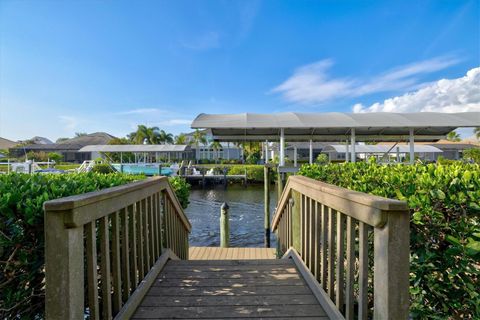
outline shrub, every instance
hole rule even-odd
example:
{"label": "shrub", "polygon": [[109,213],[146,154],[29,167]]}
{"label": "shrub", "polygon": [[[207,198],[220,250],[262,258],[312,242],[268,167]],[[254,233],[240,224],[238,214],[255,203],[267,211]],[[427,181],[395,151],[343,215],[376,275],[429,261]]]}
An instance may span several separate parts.
{"label": "shrub", "polygon": [[475,163],[480,164],[480,149],[476,148],[471,148],[473,149],[468,149],[463,151],[463,158],[468,161],[474,162]]}
{"label": "shrub", "polygon": [[[100,174],[91,172],[78,174],[39,174],[29,175],[16,173],[0,175],[0,264],[2,272],[0,274],[0,319],[43,319],[44,303],[44,218],[43,203],[48,200],[94,191],[128,183],[146,177],[120,174]],[[184,179],[176,177],[169,180],[179,200],[184,208],[188,205],[189,186]]]}
{"label": "shrub", "polygon": [[170,183],[179,201],[184,209],[188,206],[189,202],[190,188],[190,184],[188,184],[184,178],[177,176],[169,178]]}
{"label": "shrub", "polygon": [[91,173],[62,175],[44,174],[29,175],[12,173],[7,175],[0,175],[0,257],[2,268],[0,279],[0,318],[10,318],[34,319],[43,317],[44,303],[44,220],[43,203],[48,200],[84,193],[127,183],[139,177],[118,174],[104,175]]}
{"label": "shrub", "polygon": [[228,168],[228,173],[226,174],[233,175],[241,175],[245,174],[245,169],[247,173],[247,178],[249,181],[256,182],[263,182],[264,178],[264,166],[262,165],[234,165]]}
{"label": "shrub", "polygon": [[316,159],[316,163],[321,164],[325,164],[329,163],[328,155],[324,154],[319,154]]}
{"label": "shrub", "polygon": [[476,164],[466,164],[458,161],[447,166],[436,164],[398,165],[386,166],[363,162],[357,163],[333,164],[321,166],[315,164],[303,166],[299,174],[354,190],[407,201],[411,212],[411,241],[410,275],[411,313],[415,318],[426,319],[444,319],[448,318],[463,319],[480,317],[480,295],[478,288],[480,269],[480,166]]}
{"label": "shrub", "polygon": [[51,152],[47,154],[49,160],[51,161],[55,161],[56,163],[60,162],[64,158],[62,154],[55,152]]}
{"label": "shrub", "polygon": [[104,174],[114,173],[115,171],[111,165],[110,164],[102,163],[98,163],[94,165],[91,171],[95,173],[99,173]]}

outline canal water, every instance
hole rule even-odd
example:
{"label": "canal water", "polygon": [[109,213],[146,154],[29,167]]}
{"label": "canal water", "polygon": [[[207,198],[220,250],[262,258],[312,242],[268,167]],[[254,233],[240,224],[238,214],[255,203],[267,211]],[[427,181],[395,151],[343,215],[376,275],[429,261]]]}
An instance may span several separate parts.
{"label": "canal water", "polygon": [[[246,187],[239,185],[230,185],[226,190],[221,186],[211,187],[204,189],[192,188],[190,196],[190,203],[188,207],[185,211],[192,225],[192,231],[190,235],[190,246],[220,246],[220,230],[219,226],[221,205],[225,202],[229,205],[230,227],[230,247],[264,247],[264,192],[263,185],[249,185]],[[276,193],[271,190],[270,198],[271,202],[270,206],[271,218],[276,204]],[[271,239],[271,247],[276,249],[276,241],[275,236],[272,232]],[[275,187],[272,185],[271,189]]]}

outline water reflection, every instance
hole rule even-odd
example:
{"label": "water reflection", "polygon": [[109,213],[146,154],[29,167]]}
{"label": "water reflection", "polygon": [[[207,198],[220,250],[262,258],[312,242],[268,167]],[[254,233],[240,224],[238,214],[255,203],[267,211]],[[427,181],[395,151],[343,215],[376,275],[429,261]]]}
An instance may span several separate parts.
{"label": "water reflection", "polygon": [[[262,185],[250,185],[246,188],[239,185],[232,185],[225,191],[222,186],[211,189],[192,189],[190,197],[190,203],[186,211],[186,213],[192,225],[192,231],[190,237],[190,246],[220,246],[220,232],[219,227],[220,207],[223,202],[227,202],[230,208],[229,212],[230,216],[230,243],[231,247],[260,247],[264,245],[264,193]],[[272,189],[270,206],[272,217],[276,202],[276,194]],[[275,234],[271,234],[271,245],[274,249],[276,245]]]}

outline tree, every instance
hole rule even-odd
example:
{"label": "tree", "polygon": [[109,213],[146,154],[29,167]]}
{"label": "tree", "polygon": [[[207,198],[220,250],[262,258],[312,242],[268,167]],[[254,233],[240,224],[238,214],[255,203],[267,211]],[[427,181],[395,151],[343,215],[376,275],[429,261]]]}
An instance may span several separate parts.
{"label": "tree", "polygon": [[136,144],[158,144],[160,140],[159,141],[159,136],[160,132],[158,127],[148,127],[144,125],[138,125],[136,131],[129,134],[128,136],[129,140]]}
{"label": "tree", "polygon": [[61,137],[57,139],[56,142],[57,143],[58,143],[69,140],[70,139],[65,137]]}
{"label": "tree", "polygon": [[460,136],[456,131],[452,131],[447,134],[447,140],[455,142],[457,142],[461,140]]}
{"label": "tree", "polygon": [[165,132],[164,130],[160,130],[160,131],[158,135],[158,140],[160,143],[167,144],[172,144],[174,141],[173,134]]}
{"label": "tree", "polygon": [[222,149],[222,145],[217,141],[213,141],[211,145],[210,146],[214,151],[215,163],[217,163],[218,157],[218,151]]}
{"label": "tree", "polygon": [[476,127],[474,130],[474,135],[475,133],[476,138],[480,140],[480,127]]}
{"label": "tree", "polygon": [[59,153],[53,152],[51,152],[47,154],[49,160],[51,161],[55,161],[57,163],[63,160],[63,155]]}
{"label": "tree", "polygon": [[185,134],[183,133],[178,134],[180,135],[175,136],[174,141],[175,144],[180,145],[186,145],[187,143],[187,138]]}

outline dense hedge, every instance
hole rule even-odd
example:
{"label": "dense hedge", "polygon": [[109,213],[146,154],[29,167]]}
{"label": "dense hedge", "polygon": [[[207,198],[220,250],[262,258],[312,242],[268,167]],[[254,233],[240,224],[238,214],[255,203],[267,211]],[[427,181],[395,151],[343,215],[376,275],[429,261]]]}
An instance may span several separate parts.
{"label": "dense hedge", "polygon": [[445,166],[436,164],[398,165],[388,166],[362,162],[360,163],[332,164],[323,166],[317,165],[306,165],[301,168],[300,174],[329,183],[354,190],[407,201],[411,211],[411,271],[410,275],[411,312],[414,318],[423,319],[467,319],[480,318],[480,293],[479,289],[480,271],[480,166],[476,164],[466,164],[459,162]]}
{"label": "dense hedge", "polygon": [[187,183],[185,179],[177,176],[175,177],[171,177],[169,180],[176,195],[180,203],[184,209],[188,206],[189,202],[190,188],[190,184]]}
{"label": "dense hedge", "polygon": [[[55,175],[51,174],[43,175],[38,174],[30,175],[14,173],[0,176],[0,319],[10,319],[17,318],[26,319],[43,318],[44,304],[44,224],[43,203],[48,200],[94,191],[119,185],[143,178],[145,177],[119,174],[102,174],[92,173]],[[179,199],[184,207],[188,204],[189,187],[180,178],[173,178],[172,185]]]}

